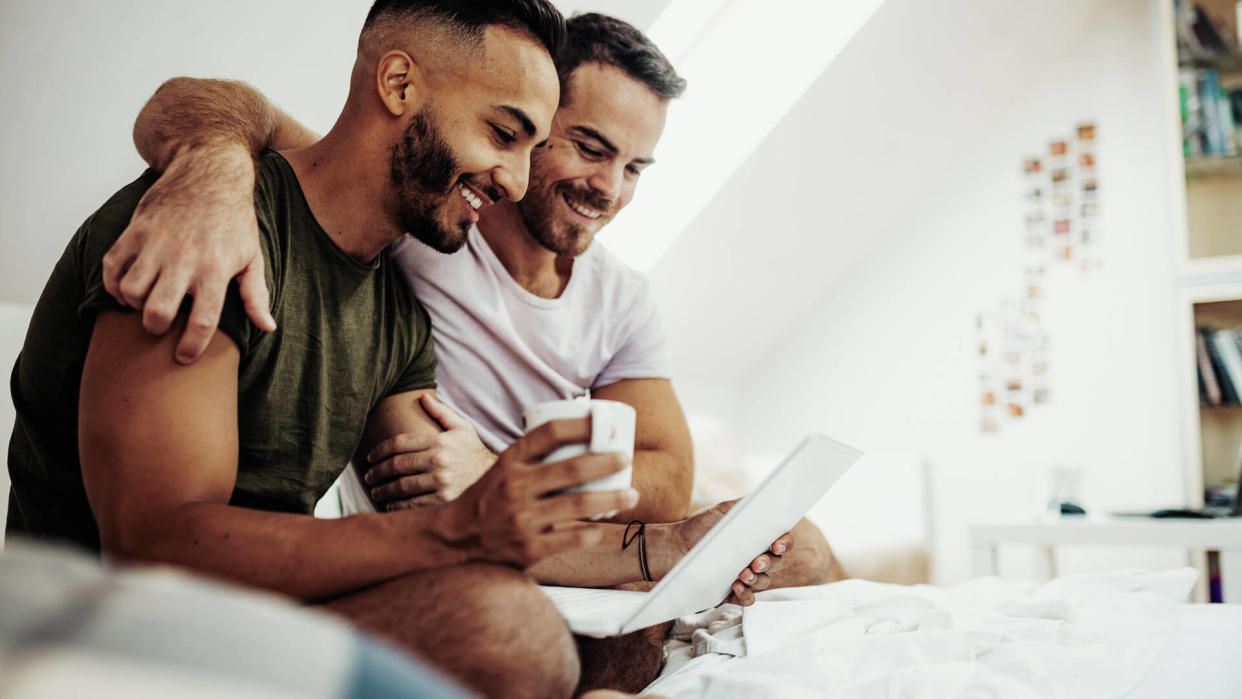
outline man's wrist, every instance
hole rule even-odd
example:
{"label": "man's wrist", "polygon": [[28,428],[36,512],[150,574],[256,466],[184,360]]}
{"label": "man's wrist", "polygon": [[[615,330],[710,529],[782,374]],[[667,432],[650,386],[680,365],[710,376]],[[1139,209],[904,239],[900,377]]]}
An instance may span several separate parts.
{"label": "man's wrist", "polygon": [[681,558],[683,554],[676,531],[678,524],[646,524],[647,547],[648,565],[653,580],[661,580]]}
{"label": "man's wrist", "polygon": [[425,513],[431,518],[427,530],[428,534],[443,551],[450,564],[458,564],[485,560],[481,539],[475,526],[476,520],[471,511],[473,509],[465,499],[460,498],[443,505],[418,509],[408,511]]}

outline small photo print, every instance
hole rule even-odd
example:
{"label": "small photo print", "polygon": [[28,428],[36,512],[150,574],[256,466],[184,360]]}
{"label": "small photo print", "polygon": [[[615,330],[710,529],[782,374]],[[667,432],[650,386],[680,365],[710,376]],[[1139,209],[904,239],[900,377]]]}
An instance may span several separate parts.
{"label": "small photo print", "polygon": [[1045,387],[1038,387],[1033,392],[1033,402],[1037,404],[1045,404],[1049,402],[1049,389]]}
{"label": "small photo print", "polygon": [[1087,122],[1077,126],[1077,137],[1079,141],[1094,141],[1096,134],[1096,124]]}
{"label": "small photo print", "polygon": [[1079,154],[1079,164],[1082,169],[1093,169],[1095,166],[1095,154],[1091,152],[1083,152]]}
{"label": "small photo print", "polygon": [[1023,171],[1027,174],[1035,174],[1041,172],[1042,168],[1042,162],[1038,159],[1030,158],[1025,160],[1024,159]]}
{"label": "small photo print", "polygon": [[1083,180],[1083,191],[1087,193],[1092,193],[1096,192],[1098,186],[1096,178],[1092,177],[1093,178],[1087,178]]}
{"label": "small photo print", "polygon": [[1081,218],[1095,218],[1098,214],[1098,202],[1091,201],[1093,202],[1083,202],[1081,209]]}
{"label": "small photo print", "polygon": [[1058,234],[1066,234],[1070,232],[1070,220],[1058,220],[1054,222],[1054,232]]}
{"label": "small photo print", "polygon": [[1062,157],[1066,155],[1068,150],[1068,145],[1066,141],[1057,140],[1050,143],[1050,155]]}
{"label": "small photo print", "polygon": [[1012,418],[1021,418],[1024,414],[1024,410],[1022,405],[1017,403],[1011,403],[1008,405],[1009,415]]}
{"label": "small photo print", "polygon": [[1055,253],[1058,258],[1067,261],[1071,259],[1072,255],[1072,246],[1065,245],[1057,248]]}
{"label": "small photo print", "polygon": [[1056,169],[1051,172],[1051,178],[1053,183],[1059,183],[1067,181],[1069,178],[1069,173],[1067,169],[1061,168],[1063,169]]}

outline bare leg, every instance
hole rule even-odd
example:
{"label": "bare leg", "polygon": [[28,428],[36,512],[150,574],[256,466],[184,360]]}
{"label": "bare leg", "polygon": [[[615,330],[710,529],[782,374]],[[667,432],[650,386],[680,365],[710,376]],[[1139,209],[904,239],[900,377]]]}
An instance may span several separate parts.
{"label": "bare leg", "polygon": [[486,697],[569,697],[578,681],[578,660],[571,634],[551,602],[527,577],[512,569],[481,564],[460,566],[413,574],[324,603],[320,608],[348,618],[353,624],[410,651]]}
{"label": "bare leg", "polygon": [[606,689],[632,693],[638,692],[655,680],[661,671],[663,660],[663,643],[673,623],[669,622],[618,637],[602,639],[575,636],[582,667],[577,692],[599,689]]}

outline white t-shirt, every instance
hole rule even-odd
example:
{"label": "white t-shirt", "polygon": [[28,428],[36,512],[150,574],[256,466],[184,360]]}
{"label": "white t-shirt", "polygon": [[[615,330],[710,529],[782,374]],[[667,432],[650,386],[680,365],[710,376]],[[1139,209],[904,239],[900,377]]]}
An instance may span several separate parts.
{"label": "white t-shirt", "polygon": [[523,408],[540,402],[578,397],[589,390],[629,378],[667,378],[671,376],[664,333],[645,277],[627,267],[597,242],[575,260],[567,286],[559,298],[547,299],[531,294],[514,281],[477,228],[470,229],[464,250],[446,256],[408,236],[392,249],[393,258],[430,316],[438,361],[437,393],[444,401],[471,420],[486,447],[498,453],[523,434],[521,419]]}
{"label": "white t-shirt", "polygon": [[[597,241],[575,260],[570,279],[560,298],[550,299],[534,296],[514,281],[478,229],[471,227],[465,248],[451,255],[443,254],[408,236],[391,249],[392,256],[430,317],[438,361],[437,392],[441,399],[471,421],[485,446],[497,454],[522,435],[522,412],[525,407],[545,401],[573,398],[623,379],[672,377],[666,339],[646,278],[623,264]],[[342,494],[348,511],[359,511],[361,489],[347,470]]]}

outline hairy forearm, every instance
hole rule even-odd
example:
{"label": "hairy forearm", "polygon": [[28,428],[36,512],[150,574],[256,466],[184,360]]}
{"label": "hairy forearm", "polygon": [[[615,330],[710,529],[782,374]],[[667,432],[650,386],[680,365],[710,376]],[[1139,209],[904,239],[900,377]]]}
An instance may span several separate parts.
{"label": "hairy forearm", "polygon": [[466,542],[454,537],[454,530],[436,510],[428,509],[383,515],[373,514],[329,520],[303,515],[258,511],[216,503],[199,502],[176,506],[131,529],[134,535],[104,538],[104,551],[124,559],[173,564],[246,585],[267,589],[306,601],[327,598],[418,570],[461,563],[473,558]]}
{"label": "hairy forearm", "polygon": [[180,77],[171,79],[160,86],[141,111],[135,123],[133,136],[139,155],[152,167],[161,171],[168,167],[179,151],[215,144],[240,145],[252,153],[257,153],[270,144],[276,134],[280,113],[259,91],[244,83],[235,81],[198,79]]}

